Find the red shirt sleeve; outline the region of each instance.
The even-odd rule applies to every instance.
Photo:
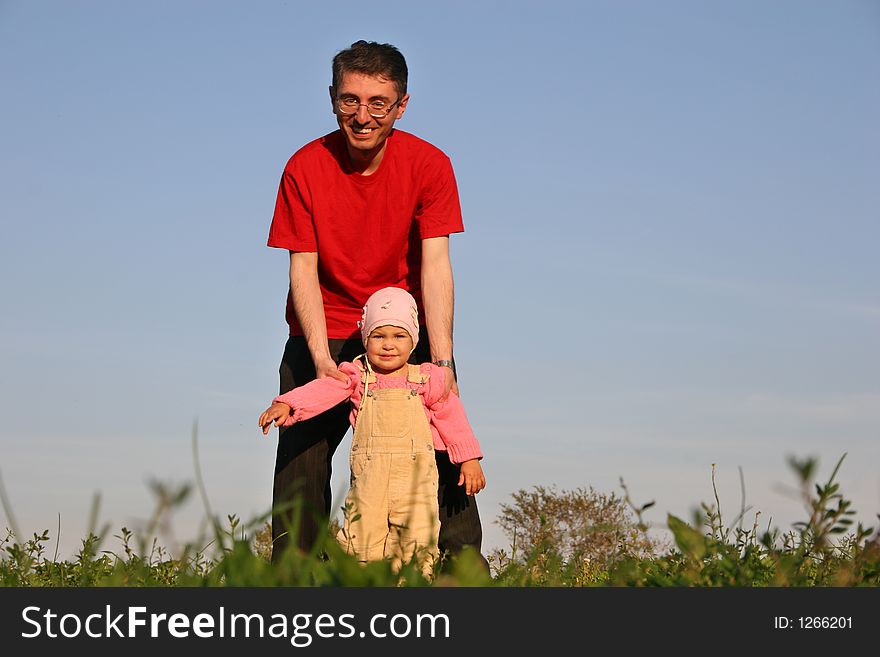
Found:
[[[300,252],[317,252],[317,242],[311,208],[311,200],[306,186],[301,183],[297,175],[296,155],[294,155],[287,164],[281,178],[274,214],[269,233],[268,246]]]
[[[415,219],[418,223],[420,239],[425,239],[444,236],[464,230],[456,180],[450,160],[445,154],[439,153],[425,163],[425,184],[420,202],[416,211]]]

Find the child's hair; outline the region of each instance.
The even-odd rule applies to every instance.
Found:
[[[358,324],[361,332],[362,342],[366,346],[369,335],[376,328],[383,326],[395,326],[405,329],[412,338],[414,351],[419,336],[417,304],[411,294],[405,290],[395,287],[386,287],[372,294],[364,305],[362,317]]]

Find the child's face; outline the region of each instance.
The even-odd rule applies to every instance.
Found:
[[[366,348],[367,357],[372,367],[378,372],[384,374],[396,373],[406,367],[408,359],[413,349],[413,340],[406,329],[394,326],[381,326],[373,330],[368,337]]]

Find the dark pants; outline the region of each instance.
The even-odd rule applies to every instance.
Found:
[[[299,547],[307,551],[311,549],[317,537],[325,530],[331,509],[331,466],[333,455],[349,427],[350,402],[346,401],[319,415],[280,430],[274,478],[272,531],[273,539],[273,559],[284,551],[288,543],[288,531],[295,533]],[[480,551],[482,530],[475,497],[466,495],[463,486],[458,486],[459,468],[450,462],[446,452],[436,451],[439,476],[438,497],[441,525],[439,539],[440,552],[458,553],[466,544]],[[315,368],[304,337],[289,337],[280,366],[280,394],[315,379]],[[331,355],[337,363],[352,360],[365,351],[360,340],[329,340]],[[409,362],[416,364],[430,361],[430,349],[425,336],[421,338]]]

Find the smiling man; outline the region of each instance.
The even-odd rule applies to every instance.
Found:
[[[280,367],[281,394],[320,377],[346,378],[337,368],[338,362],[352,360],[363,351],[357,325],[366,299],[376,290],[390,286],[403,287],[414,296],[420,309],[420,338],[411,363],[432,362],[444,368],[447,394],[458,394],[453,361],[453,280],[448,248],[449,235],[463,230],[457,187],[449,158],[438,148],[394,127],[408,107],[407,68],[404,57],[393,45],[359,41],[334,56],[330,101],[339,129],[304,146],[292,156],[284,168],[267,245],[290,251],[290,290],[286,308],[289,336]],[[310,550],[331,509],[330,481],[332,456],[350,424],[345,403],[318,416],[280,431],[273,491],[273,558],[279,557],[287,543],[287,534],[298,517],[297,540],[301,549]],[[444,452],[437,452],[439,474],[440,548],[456,554],[465,544],[480,549],[482,532],[475,499],[458,486],[459,472]]]

